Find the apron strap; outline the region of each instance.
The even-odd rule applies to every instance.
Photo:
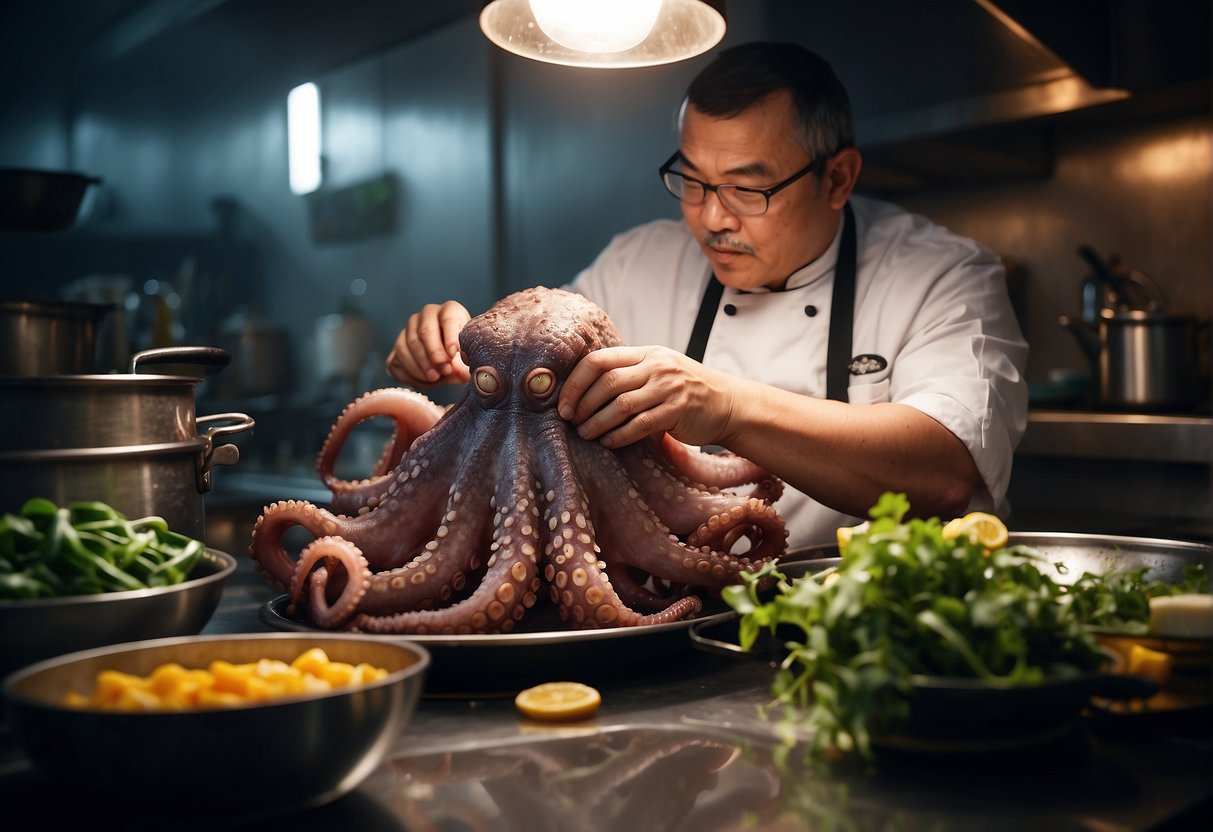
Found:
[[[826,389],[828,399],[844,402],[848,401],[847,390],[849,383],[853,330],[857,251],[857,240],[856,223],[853,211],[848,201],[844,208],[845,223],[835,269],[827,350]]]
[[[844,211],[844,227],[835,269],[827,350],[827,398],[846,402],[850,370],[855,289],[857,249],[856,224],[852,208],[848,202]],[[696,361],[702,361],[723,292],[723,286],[713,273],[707,284],[685,354]]]

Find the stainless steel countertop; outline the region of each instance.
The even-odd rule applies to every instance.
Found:
[[[1213,765],[1206,711],[1184,727],[1178,740],[1151,722],[1083,719],[1062,735],[996,754],[888,753],[875,772],[803,769],[795,752],[788,764],[779,764],[774,724],[761,714],[774,670],[763,661],[726,658],[694,650],[688,641],[684,651],[640,672],[621,672],[613,679],[597,680],[604,702],[595,720],[549,727],[520,718],[507,694],[425,699],[384,761],[356,791],[324,807],[245,825],[224,820],[224,829],[291,830],[474,830],[497,831],[784,830],[812,828],[981,830],[998,829],[1082,829],[1155,830],[1196,828],[1209,818]],[[84,802],[64,798],[63,785],[47,781],[24,763],[11,735],[0,730],[0,801],[13,828],[149,829],[96,817]],[[263,584],[243,558],[206,633],[266,630],[257,612],[277,592]],[[185,821],[170,828],[193,828]]]
[[[1029,413],[1025,434],[1016,453],[1025,456],[1097,459],[1119,459],[1164,462],[1213,462],[1213,416],[1185,414],[1148,414],[1063,410],[1032,409]]]

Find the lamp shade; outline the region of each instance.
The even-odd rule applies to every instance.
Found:
[[[681,61],[706,52],[722,40],[726,26],[721,3],[702,0],[493,0],[485,5],[480,16],[480,27],[488,39],[505,50],[530,59],[569,66],[615,68],[650,66]]]

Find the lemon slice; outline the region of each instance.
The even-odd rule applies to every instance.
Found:
[[[515,705],[523,714],[534,719],[549,721],[570,721],[588,718],[595,714],[601,702],[601,696],[595,688],[578,682],[548,682],[521,691],[515,698]]]
[[[870,522],[866,521],[855,526],[843,527],[838,527],[836,533],[837,543],[840,555],[844,553],[847,546],[850,542],[855,534],[867,532],[870,526]]]
[[[1133,643],[1126,658],[1125,667],[1125,672],[1130,675],[1148,678],[1162,687],[1170,678],[1173,665],[1172,657],[1165,653],[1149,649],[1138,643]]]
[[[974,543],[981,545],[989,550],[1001,548],[1007,544],[1009,535],[1007,527],[997,516],[983,512],[970,512],[962,517],[951,520],[942,527],[942,535],[946,541],[964,536]]]

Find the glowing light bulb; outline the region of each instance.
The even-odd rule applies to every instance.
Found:
[[[569,49],[589,53],[606,53],[623,52],[640,44],[650,35],[664,0],[530,0],[531,10],[538,25],[550,39]]]

